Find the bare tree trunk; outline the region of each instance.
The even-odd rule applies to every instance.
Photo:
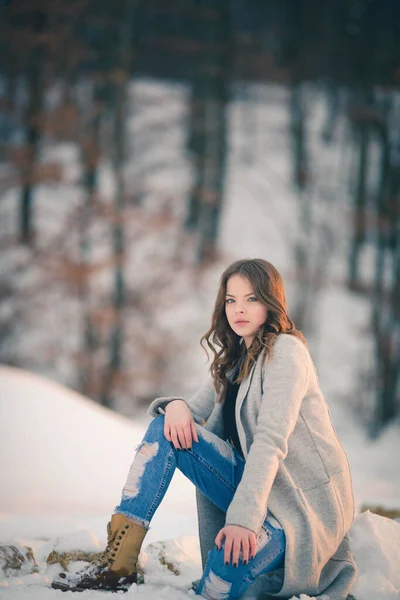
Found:
[[[300,226],[296,243],[294,249],[294,259],[298,280],[294,318],[296,325],[310,335],[312,327],[312,315],[310,311],[310,296],[312,292],[313,278],[312,253],[314,234],[312,226],[312,193],[309,174],[310,167],[307,144],[307,133],[306,86],[304,82],[304,74],[307,54],[306,7],[303,3],[292,0],[287,4],[288,20],[287,52],[292,71],[289,110],[292,157],[293,186],[298,194]]]
[[[16,125],[19,106],[18,107],[17,94],[18,75],[13,63],[11,55],[9,54],[4,75],[5,77],[5,87],[4,94],[1,99],[2,106],[0,108],[0,162],[6,162],[8,159],[7,147],[11,136]]]
[[[227,129],[226,116],[229,94],[231,27],[231,0],[223,0],[213,5],[213,20],[210,21],[210,13],[202,3],[196,3],[195,14],[197,26],[196,36],[202,47],[202,51],[192,85],[192,93],[190,109],[188,148],[192,155],[194,168],[193,183],[188,199],[188,205],[185,226],[185,230],[195,230],[197,237],[195,252],[195,260],[199,263],[215,257],[223,197],[227,143]]]
[[[310,309],[310,298],[313,290],[312,243],[313,238],[312,217],[312,193],[308,184],[308,157],[306,145],[306,118],[304,94],[304,84],[298,81],[292,85],[290,106],[291,112],[291,124],[294,172],[294,184],[297,191],[299,206],[300,223],[298,238],[295,245],[294,258],[298,276],[297,299],[294,313],[295,323],[310,336],[312,328],[312,323]]]
[[[98,171],[98,166],[100,155],[100,139],[101,91],[98,84],[92,84],[89,98],[85,97],[84,101],[87,108],[82,107],[80,112],[82,116],[80,142],[83,167],[83,176],[84,198],[81,217],[79,223],[80,257],[80,267],[81,273],[79,294],[82,313],[82,358],[79,364],[79,388],[82,393],[92,398],[96,398],[96,377],[94,363],[94,354],[98,344],[98,340],[92,317],[92,311],[90,293],[90,276],[91,254],[90,229],[96,202]]]
[[[355,204],[353,216],[353,234],[349,265],[349,284],[351,288],[355,287],[359,279],[359,260],[361,247],[365,241],[367,193],[366,186],[366,180],[368,161],[368,153],[369,137],[368,124],[365,122],[359,122],[357,126],[359,146],[359,157],[357,186],[355,198]]]
[[[291,123],[293,158],[293,177],[295,186],[298,190],[302,190],[307,186],[308,172],[308,159],[306,143],[306,133],[304,93],[304,85],[301,81],[295,80],[291,87],[291,109],[290,111]]]
[[[34,239],[33,222],[33,198],[34,176],[37,159],[40,136],[40,112],[42,107],[43,97],[43,55],[38,47],[32,54],[30,61],[30,67],[28,72],[29,92],[29,101],[26,118],[26,158],[24,167],[22,171],[21,205],[20,220],[20,228],[21,242],[28,245],[32,244]]]
[[[192,85],[189,112],[190,116],[189,127],[189,131],[188,148],[192,156],[194,171],[194,181],[189,195],[187,212],[184,224],[185,229],[189,231],[197,229],[201,210],[200,192],[204,186],[204,180],[206,152],[206,111],[207,107],[206,90],[206,84],[201,76],[196,72]]]
[[[241,126],[242,131],[245,131],[245,136],[243,136],[243,144],[241,152],[243,162],[247,165],[250,165],[255,162],[257,153],[257,148],[260,144],[258,138],[260,134],[261,130],[258,126],[256,112],[256,105],[254,95],[250,89],[250,84],[246,81],[239,82],[239,91]]]
[[[394,409],[396,416],[400,411],[400,165],[397,164],[393,179],[392,197],[395,201],[396,210],[393,228],[393,273],[391,302],[393,314],[393,342],[394,348],[392,364],[392,376],[391,385]]]
[[[125,299],[124,262],[125,245],[124,226],[125,190],[124,172],[126,153],[126,140],[125,135],[126,123],[127,83],[131,73],[131,49],[135,16],[138,0],[125,0],[124,13],[120,28],[118,66],[114,74],[114,128],[113,132],[114,150],[114,172],[116,184],[115,209],[115,221],[113,225],[113,249],[115,265],[113,306],[114,310],[114,321],[109,342],[109,359],[102,385],[101,402],[104,406],[112,407],[114,403],[113,395],[121,374],[123,363],[123,312]]]
[[[334,137],[337,120],[339,113],[340,106],[339,97],[339,90],[337,85],[335,81],[330,80],[326,86],[327,106],[327,115],[325,123],[322,134],[323,139],[327,144],[332,142]]]
[[[391,205],[397,200],[397,206],[399,206],[400,194],[400,173],[391,164],[389,172],[387,214],[388,218],[387,237],[387,253],[391,260],[391,276],[386,302],[386,319],[382,320],[383,337],[384,347],[386,351],[381,358],[386,360],[382,365],[383,381],[378,408],[378,425],[383,426],[395,418],[399,411],[399,393],[400,339],[400,223],[399,210],[394,211]]]
[[[211,74],[206,114],[206,162],[202,166],[204,170],[201,198],[201,211],[199,223],[199,234],[197,252],[197,263],[215,258],[223,199],[226,166],[227,144],[227,108],[229,100],[230,63],[231,49],[231,0],[220,0],[216,5],[218,9],[213,29],[214,33],[210,43],[216,47],[211,58]]]
[[[94,359],[94,351],[96,347],[96,338],[94,326],[92,320],[90,296],[90,277],[89,273],[91,260],[91,247],[89,233],[89,228],[92,220],[93,208],[93,196],[87,189],[86,192],[79,223],[80,255],[80,268],[79,293],[81,310],[82,332],[82,342],[81,359],[79,362],[79,391],[85,395],[94,398],[95,392]]]
[[[394,325],[393,318],[393,311],[388,300],[388,293],[385,289],[384,281],[386,257],[387,259],[390,224],[388,208],[389,204],[391,169],[389,147],[385,118],[380,127],[382,149],[381,158],[381,174],[377,205],[377,217],[378,225],[375,275],[373,315],[372,320],[376,347],[377,383],[376,417],[371,434],[376,435],[382,427],[395,416],[395,399],[393,393],[393,358],[394,348],[393,329]]]

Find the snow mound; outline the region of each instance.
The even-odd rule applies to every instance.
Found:
[[[400,600],[400,523],[394,520],[374,514],[368,510],[357,516],[349,532],[349,536],[353,553],[358,566],[359,572],[357,580],[353,588],[352,592],[357,600]]]
[[[60,538],[57,538],[52,548],[58,552],[69,552],[77,550],[84,552],[99,552],[103,549],[103,545],[99,543],[97,536],[89,530],[81,529],[83,530],[78,530]]]
[[[133,421],[86,398],[76,392],[45,378],[23,370],[0,365],[0,524],[3,541],[14,535],[34,537],[65,535],[70,531],[70,517],[80,515],[79,528],[86,529],[88,518],[92,529],[94,517],[102,516],[94,528],[102,544],[108,518],[117,504],[138,444],[142,439],[151,418],[143,411]],[[194,487],[178,470],[161,506],[154,519],[156,524],[165,511],[179,516],[181,527],[177,527],[177,534],[194,533],[195,495]],[[49,518],[53,518],[53,525],[48,528]]]
[[[116,504],[134,454],[134,449],[141,439],[144,426],[138,427],[127,419],[63,386],[34,374],[14,368],[0,366],[0,468],[2,483],[0,494],[0,511],[7,512],[51,513],[75,510],[81,513],[108,511]]]
[[[159,585],[166,585],[170,584],[179,589],[186,591],[190,588],[192,581],[199,577],[199,564],[200,560],[199,545],[197,536],[191,536],[187,535],[174,539],[159,541],[154,542],[145,546],[140,555],[140,564],[145,572],[145,578],[146,584]]]

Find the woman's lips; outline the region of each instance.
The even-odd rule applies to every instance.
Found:
[[[248,321],[239,321],[234,323],[237,324],[235,325],[242,326],[248,324]]]

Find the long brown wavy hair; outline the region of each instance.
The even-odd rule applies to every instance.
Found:
[[[248,376],[252,367],[260,354],[264,352],[263,364],[272,354],[273,345],[279,333],[285,333],[293,335],[301,339],[303,343],[307,345],[304,335],[296,328],[286,311],[286,301],[282,277],[276,268],[266,260],[260,259],[242,259],[231,263],[221,276],[210,328],[201,338],[200,343],[209,358],[207,350],[203,345],[204,339],[215,356],[210,368],[217,394],[217,400],[220,404],[225,397],[228,385],[226,374],[241,360],[238,374],[234,383],[239,383]],[[256,298],[265,305],[268,311],[266,321],[259,329],[246,353],[244,340],[232,330],[226,317],[225,308],[227,281],[233,274],[238,274],[248,279],[252,283]],[[215,345],[221,348],[216,350]]]

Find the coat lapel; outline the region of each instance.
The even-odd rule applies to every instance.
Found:
[[[235,410],[236,424],[239,438],[243,454],[246,459],[247,456],[247,438],[246,433],[243,426],[240,415],[242,406],[245,399],[248,394],[252,379],[257,365],[260,357],[258,357],[257,361],[252,367],[247,378],[244,379],[240,384],[236,400],[236,406]]]
[[[251,367],[248,377],[243,380],[240,384],[236,400],[236,415],[239,416],[241,407],[246,396],[248,392],[250,385],[255,369],[257,362]]]
[[[240,384],[236,400],[236,418],[238,419],[240,412],[241,407],[246,396],[248,392],[255,369],[260,359],[260,355],[256,361],[251,368],[248,377],[243,380]],[[226,376],[229,381],[232,381],[236,368],[234,367],[227,372]]]
[[[236,400],[236,406],[235,410],[236,422],[238,430],[239,439],[241,439],[243,445],[245,434],[240,418],[240,411],[243,403],[248,393],[253,375],[259,359],[256,362],[252,367],[247,378],[244,379],[240,384]],[[222,403],[220,404],[216,404],[213,411],[206,424],[206,429],[211,431],[222,437],[224,429],[224,426],[222,420]],[[232,382],[236,368],[234,367],[227,372],[226,377]]]

